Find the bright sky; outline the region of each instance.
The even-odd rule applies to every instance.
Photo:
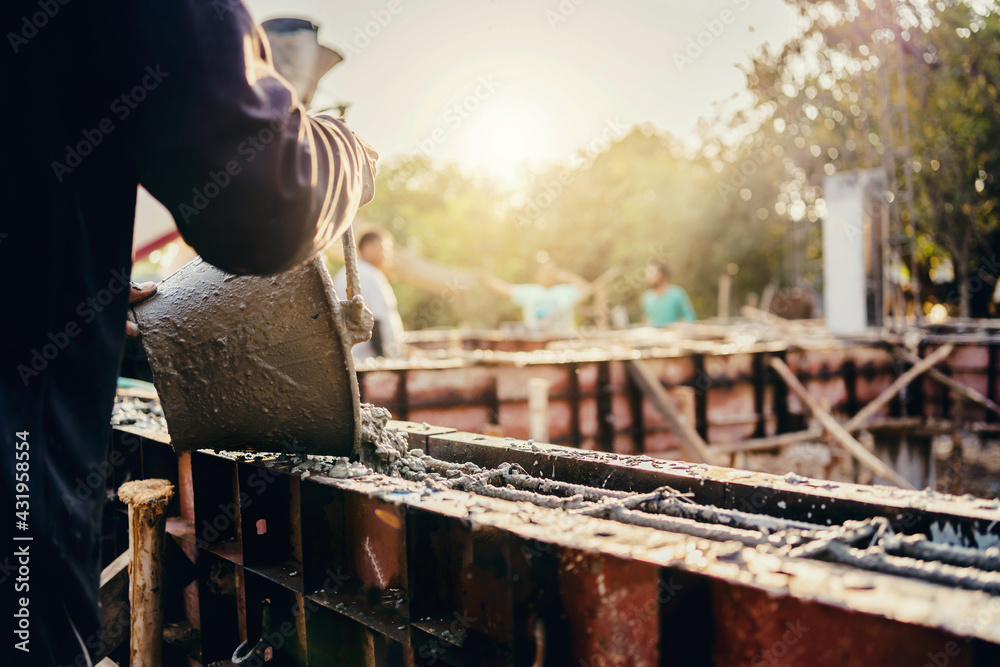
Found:
[[[322,81],[313,103],[314,109],[350,101],[347,119],[352,128],[386,157],[422,151],[436,158],[457,161],[471,171],[486,171],[512,182],[523,163],[568,159],[578,150],[619,134],[632,125],[647,122],[691,142],[698,117],[713,115],[714,103],[727,101],[744,88],[744,75],[735,67],[765,42],[779,46],[794,35],[799,21],[781,0],[449,0],[247,0],[256,21],[281,16],[307,17],[320,25],[320,41],[346,56]]]

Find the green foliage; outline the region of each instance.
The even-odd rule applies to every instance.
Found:
[[[820,194],[824,175],[845,170],[880,166],[885,151],[904,144],[898,123],[891,138],[888,128],[880,125],[891,105],[905,105],[910,121],[911,165],[914,173],[915,219],[900,201],[903,232],[918,235],[921,282],[926,288],[929,256],[949,253],[956,263],[956,284],[946,288],[940,299],[961,303],[960,313],[969,315],[969,274],[986,263],[995,268],[990,240],[998,228],[996,164],[1000,158],[1000,100],[996,91],[1000,75],[1000,25],[995,2],[896,2],[894,12],[885,0],[787,0],[810,23],[803,35],[776,52],[761,51],[746,68],[748,88],[755,95],[757,124],[746,132],[758,142],[769,137],[780,145],[786,168],[763,194],[765,200],[776,199],[778,211],[795,202],[791,217],[817,220],[825,213]],[[889,62],[902,62],[908,92],[904,100],[895,77],[886,91],[879,78],[881,52]],[[902,159],[894,176],[898,189],[906,182]],[[739,122],[724,127],[731,133]]]
[[[482,269],[512,283],[532,282],[541,250],[561,266],[592,281],[614,265],[624,274],[609,286],[609,305],[625,305],[634,321],[640,320],[639,297],[645,289],[644,268],[651,261],[667,261],[676,283],[686,287],[701,318],[715,314],[718,280],[732,262],[742,268],[736,280],[737,294],[760,291],[778,265],[771,246],[781,238],[785,223],[761,219],[755,209],[749,211],[731,182],[745,183],[740,173],[717,173],[701,156],[685,157],[681,145],[670,137],[646,126],[636,128],[596,156],[581,155],[564,165],[554,165],[534,175],[520,203],[488,181],[467,176],[453,165],[433,165],[424,157],[408,157],[381,167],[375,201],[362,212],[365,220],[381,224],[392,232],[398,244],[410,247],[429,259],[462,268]],[[399,282],[395,286],[404,322],[409,328],[458,325],[495,326],[501,321],[521,319],[515,307],[478,287],[470,295],[442,305],[440,297]]]
[[[503,275],[519,267],[521,260],[515,229],[505,222],[503,212],[508,195],[490,180],[470,177],[453,164],[434,165],[425,156],[411,156],[380,166],[376,184],[376,197],[361,213],[362,220],[382,225],[393,234],[397,246],[406,246],[428,259],[459,268],[482,269]],[[497,313],[497,305],[484,289],[474,290],[471,298],[443,299],[436,295],[401,282],[394,285],[404,323],[409,329],[461,325],[495,326],[503,314],[508,319],[517,319],[517,313],[511,307],[503,313]]]
[[[803,35],[777,50],[761,50],[744,68],[753,105],[729,116],[705,121],[700,128],[701,146],[692,153],[670,136],[647,126],[637,126],[596,155],[584,154],[534,173],[524,193],[506,192],[487,179],[471,177],[453,165],[438,165],[419,155],[381,166],[375,199],[362,216],[391,230],[397,241],[440,263],[484,270],[512,283],[532,281],[538,251],[545,251],[559,265],[592,280],[614,265],[624,274],[609,289],[609,305],[625,305],[636,322],[646,263],[662,259],[672,267],[674,281],[688,290],[700,318],[715,315],[718,279],[735,263],[734,304],[771,282],[821,286],[819,221],[826,212],[821,189],[827,174],[880,165],[886,146],[880,122],[887,103],[900,101],[894,88],[888,101],[878,88],[879,38],[892,58],[900,48],[906,69],[916,203],[914,221],[904,211],[903,224],[919,233],[922,262],[946,253],[952,255],[965,302],[970,300],[968,275],[986,262],[996,268],[990,242],[998,236],[1000,192],[1000,24],[995,3],[899,1],[896,16],[885,17],[895,33],[880,32],[875,0],[788,0],[809,23]],[[395,286],[407,327],[465,324],[490,327],[519,315],[509,304],[478,287],[464,298],[448,300],[402,284]]]

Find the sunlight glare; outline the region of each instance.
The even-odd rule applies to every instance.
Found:
[[[466,159],[501,179],[512,180],[526,164],[539,160],[551,150],[552,118],[537,106],[522,98],[497,99],[482,108],[482,113],[471,122],[469,128]]]

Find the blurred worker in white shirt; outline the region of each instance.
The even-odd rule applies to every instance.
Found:
[[[403,325],[399,314],[397,301],[391,286],[382,269],[391,263],[393,248],[392,238],[377,229],[363,233],[357,241],[359,274],[361,294],[367,307],[373,315],[375,321],[371,339],[354,347],[353,356],[356,361],[376,357],[398,358],[402,356],[402,341]],[[340,298],[346,298],[346,269],[342,268],[334,277],[334,285]]]

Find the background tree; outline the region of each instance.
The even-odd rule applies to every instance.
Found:
[[[827,212],[822,189],[829,174],[879,166],[891,142],[879,124],[890,104],[906,103],[910,119],[916,214],[912,221],[904,208],[901,222],[907,232],[917,234],[920,281],[939,301],[953,303],[959,315],[985,316],[1000,266],[993,247],[1000,236],[998,214],[1000,151],[1000,24],[996,2],[944,0],[930,4],[922,0],[785,0],[800,12],[806,26],[802,34],[779,48],[763,48],[744,67],[751,103],[700,123],[696,149],[648,125],[636,126],[595,153],[582,153],[532,173],[523,192],[509,192],[486,178],[469,176],[453,165],[436,164],[419,155],[381,166],[376,198],[363,215],[392,231],[398,242],[442,263],[489,272],[511,282],[532,281],[540,251],[573,272],[592,280],[614,265],[622,270],[622,277],[610,286],[609,304],[626,306],[637,322],[644,266],[653,259],[671,264],[675,281],[688,289],[700,318],[715,315],[718,277],[736,269],[734,304],[768,285],[822,287],[820,222]],[[515,308],[481,290],[469,298],[449,299],[398,283],[400,309],[408,328],[464,324],[488,327],[519,316]],[[878,78],[881,52],[904,62],[908,99],[880,94]],[[929,268],[948,256],[955,262],[955,281],[930,287]]]

